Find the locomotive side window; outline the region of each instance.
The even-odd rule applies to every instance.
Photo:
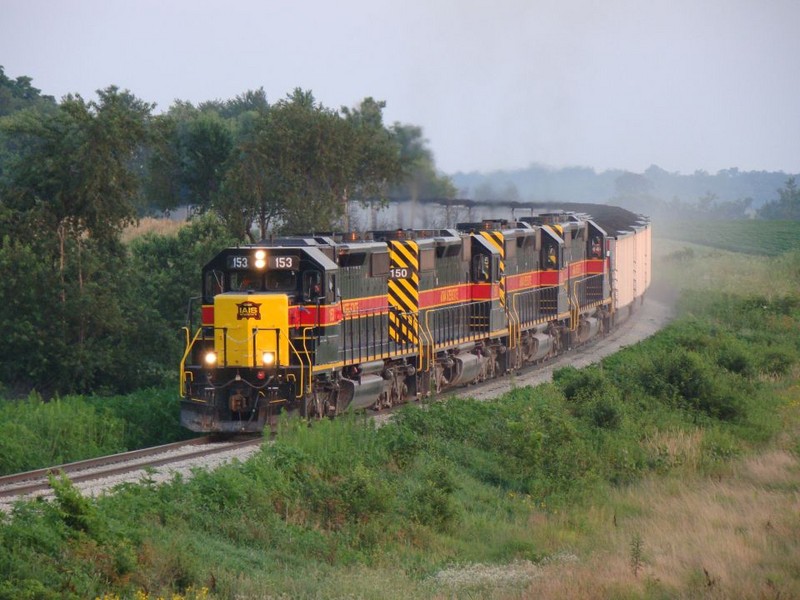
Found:
[[[375,277],[378,276],[384,276],[389,273],[390,261],[388,252],[381,252],[371,254],[371,276]]]
[[[265,279],[265,289],[268,291],[292,291],[296,290],[297,284],[297,276],[295,271],[290,271],[277,270],[266,272]]]
[[[224,291],[224,272],[217,270],[212,270],[207,272],[206,271],[203,289],[203,294],[206,299],[211,298]]]
[[[593,258],[602,258],[602,241],[600,236],[593,236],[590,245],[590,256]]]
[[[431,271],[435,269],[435,251],[433,248],[421,250],[420,255],[420,271]]]
[[[340,252],[338,264],[343,267],[352,267],[364,265],[367,256],[365,252],[354,252],[350,253]]]
[[[544,264],[546,269],[557,269],[559,265],[558,250],[555,244],[550,243],[545,245],[544,254],[545,252],[544,260]]]
[[[309,301],[313,302],[323,297],[322,277],[320,271],[308,271],[303,274],[303,297]]]
[[[480,282],[487,282],[491,280],[491,263],[488,255],[478,254],[473,257],[473,280]]]

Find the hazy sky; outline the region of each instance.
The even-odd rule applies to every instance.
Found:
[[[312,90],[317,100],[328,107],[353,106],[366,96],[386,101],[385,120],[422,126],[439,168],[446,172],[523,168],[533,163],[642,171],[652,164],[680,173],[726,169],[800,171],[800,0],[371,0],[0,0],[0,62],[8,77],[31,76],[35,87],[58,99],[70,92],[94,100],[96,90],[114,84],[165,110],[177,99],[195,102],[229,98],[263,86],[271,104],[298,87]]]

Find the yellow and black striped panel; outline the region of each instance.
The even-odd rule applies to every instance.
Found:
[[[419,282],[419,247],[415,241],[389,241],[390,269],[390,277],[388,283],[388,299],[390,308],[389,319],[389,334],[391,339],[399,343],[418,343]]]
[[[504,236],[502,232],[498,231],[482,231],[481,233],[482,237],[488,241],[493,246],[497,249],[500,255],[499,267],[500,273],[500,283],[499,288],[501,305],[505,307],[506,303],[505,276],[505,255]]]

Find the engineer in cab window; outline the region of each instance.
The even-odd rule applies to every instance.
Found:
[[[489,261],[489,257],[486,255],[482,255],[479,260],[479,281],[489,281],[490,277]]]
[[[308,299],[313,302],[322,296],[322,290],[320,273],[313,272],[308,274],[306,286]]]
[[[600,240],[598,237],[594,237],[592,241],[591,253],[593,258],[601,258],[602,253],[602,249]]]
[[[557,269],[557,258],[554,246],[550,246],[548,250],[547,259],[547,269]]]

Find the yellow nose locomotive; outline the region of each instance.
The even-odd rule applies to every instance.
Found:
[[[269,414],[281,407],[297,405],[302,398],[316,358],[333,359],[336,354],[334,329],[339,327],[340,312],[334,304],[335,274],[339,269],[332,260],[332,242],[324,239],[298,238],[275,244],[225,249],[204,267],[201,324],[192,336],[191,327],[187,329],[187,348],[181,364],[182,380],[182,425],[195,431],[245,432],[262,430]]]

